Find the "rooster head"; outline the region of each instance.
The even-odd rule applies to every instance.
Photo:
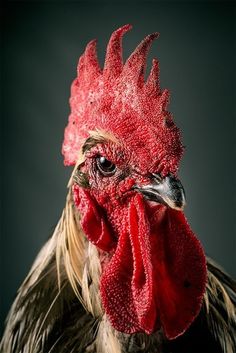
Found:
[[[79,210],[81,226],[86,236],[99,250],[102,268],[100,287],[101,300],[105,312],[114,328],[125,333],[145,332],[149,335],[162,327],[167,338],[172,339],[184,333],[199,313],[206,285],[206,262],[202,247],[190,228],[182,211],[185,204],[184,188],[176,175],[183,149],[179,130],[176,126],[170,113],[166,110],[169,97],[168,91],[159,89],[159,62],[154,58],[149,78],[144,79],[146,57],[151,44],[158,34],[151,34],[142,41],[123,65],[121,36],[132,27],[127,25],[115,31],[109,40],[103,71],[99,66],[96,54],[96,41],[90,41],[79,61],[77,77],[72,84],[70,101],[71,111],[62,149],[65,165],[77,165],[72,188],[75,206]]]

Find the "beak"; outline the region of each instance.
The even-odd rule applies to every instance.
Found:
[[[179,180],[170,175],[166,176],[165,178],[161,178],[160,174],[152,174],[152,183],[141,187],[136,185],[135,188],[138,192],[142,193],[147,200],[153,201],[170,207],[176,210],[183,210],[186,203],[184,188]]]

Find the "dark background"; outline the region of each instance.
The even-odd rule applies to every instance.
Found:
[[[143,37],[153,31],[158,31],[162,34],[154,44],[149,56],[148,69],[153,55],[160,59],[161,75],[161,87],[171,89],[172,95],[170,108],[178,125],[182,129],[186,151],[181,167],[180,175],[187,194],[186,213],[191,226],[202,242],[206,251],[232,275],[236,276],[235,249],[235,220],[236,216],[235,197],[235,72],[235,2],[127,2],[5,2],[2,14],[2,68],[1,72],[2,130],[2,199],[1,270],[1,324],[14,298],[15,292],[26,275],[38,251],[51,233],[59,218],[65,202],[66,188],[71,169],[64,167],[60,150],[69,111],[68,101],[71,83],[76,74],[77,61],[88,41],[93,38],[98,38],[99,58],[103,63],[106,44],[112,31],[123,24],[133,23],[133,30],[124,37],[124,53],[125,59]]]

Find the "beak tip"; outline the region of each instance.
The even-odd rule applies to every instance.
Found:
[[[184,189],[180,181],[170,176],[165,177],[167,178],[161,179],[159,175],[154,174],[154,178],[152,183],[141,187],[135,186],[134,190],[135,189],[143,194],[146,199],[152,201],[162,204],[178,211],[183,211],[186,204],[186,201]]]
[[[175,207],[175,210],[179,211],[183,211],[185,206],[186,205],[183,205]]]
[[[183,195],[181,199],[180,197],[180,201],[177,202],[174,208],[179,211],[183,211],[186,205],[186,201],[184,196]]]

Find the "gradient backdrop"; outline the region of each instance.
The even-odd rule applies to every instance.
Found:
[[[236,275],[235,250],[235,220],[236,216],[235,201],[235,71],[235,3],[223,2],[121,2],[113,2],[11,2],[5,3],[2,20],[3,27],[2,86],[2,140],[3,145],[2,172],[2,201],[1,274],[1,324],[6,315],[17,289],[29,270],[38,251],[50,235],[60,216],[65,200],[67,182],[72,169],[64,167],[60,150],[69,111],[68,101],[70,92],[70,85],[76,74],[77,62],[87,42],[94,37],[98,38],[99,58],[103,63],[106,44],[112,31],[123,24],[133,23],[133,30],[124,37],[124,53],[125,59],[143,37],[153,31],[159,31],[162,35],[153,45],[148,62],[149,70],[152,56],[156,56],[160,61],[162,88],[170,88],[172,95],[170,110],[174,115],[178,126],[182,129],[186,151],[181,167],[180,175],[187,195],[186,213],[192,228],[200,238],[207,253],[220,262],[231,275]]]

